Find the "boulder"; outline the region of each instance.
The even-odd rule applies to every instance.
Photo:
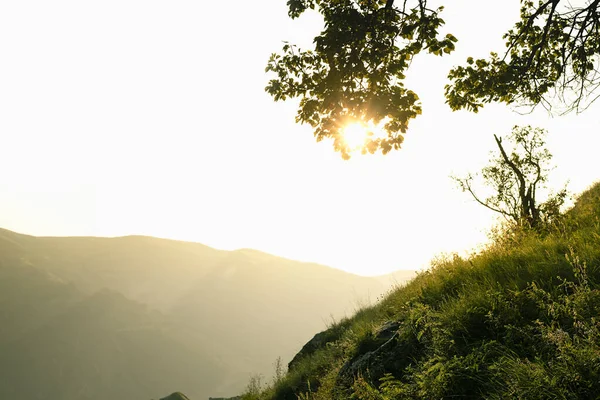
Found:
[[[384,375],[385,371],[390,371],[401,370],[407,361],[403,354],[403,346],[398,340],[398,332],[401,326],[399,322],[393,321],[389,321],[381,327],[367,343],[363,345],[358,354],[343,365],[338,374],[337,380],[342,386],[349,387],[357,376],[360,375],[369,380],[375,382]]]
[[[328,343],[337,341],[341,335],[350,324],[350,320],[344,320],[330,328],[314,335],[312,339],[307,342],[288,364],[288,370],[291,370],[302,359],[312,354],[321,348],[324,348]]]
[[[180,392],[175,392],[168,396],[160,399],[161,400],[189,400],[189,398]]]

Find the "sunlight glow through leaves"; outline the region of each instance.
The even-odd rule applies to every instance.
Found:
[[[364,146],[369,136],[368,132],[368,128],[364,125],[358,122],[354,122],[347,125],[343,130],[344,140],[351,150],[358,150]]]

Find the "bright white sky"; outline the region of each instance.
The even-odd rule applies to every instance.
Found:
[[[514,124],[530,124],[550,129],[549,149],[555,156],[554,180],[558,187],[569,178],[573,192],[580,192],[600,177],[597,163],[599,106],[577,116],[549,118],[543,110],[523,117],[503,106],[489,106],[478,114],[451,111],[442,103],[446,72],[468,56],[483,57],[491,50],[503,51],[501,36],[518,16],[519,1],[477,1],[447,1],[445,15],[447,30],[459,38],[457,53],[444,59],[426,55],[415,61],[410,74],[411,87],[423,100],[424,114],[412,123],[402,150],[385,156],[358,156],[345,163],[328,143],[315,144],[310,128],[294,124],[295,103],[274,103],[263,90],[269,77],[263,71],[270,53],[280,49],[282,39],[307,46],[320,27],[316,14],[294,21],[287,19],[285,0],[173,1],[140,0],[68,1],[21,0],[0,2],[0,227],[34,235],[79,235],[112,236],[141,234],[200,242],[220,249],[253,248],[294,259],[314,261],[364,275],[425,267],[437,253],[469,250],[482,242],[495,217],[458,190],[448,176],[481,169],[494,147],[492,134],[506,134]],[[476,12],[488,9],[483,17]]]

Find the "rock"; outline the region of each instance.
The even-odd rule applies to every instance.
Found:
[[[175,392],[168,396],[160,399],[161,400],[189,400],[189,398],[180,392]]]
[[[383,325],[375,334],[373,338],[364,345],[362,351],[359,348],[359,354],[344,364],[338,374],[337,380],[343,387],[349,387],[356,376],[361,375],[366,379],[376,383],[384,374],[385,372],[401,370],[409,360],[402,356],[403,350],[403,345],[397,340],[398,336],[398,331],[401,326],[400,322],[390,321]]]
[[[350,322],[349,320],[344,320],[332,327],[315,335],[312,339],[307,342],[288,364],[288,370],[291,370],[302,359],[312,354],[321,348],[325,347],[327,343],[334,342],[338,339],[348,326]]]
[[[303,358],[313,353],[318,349],[324,346],[327,340],[328,336],[328,330],[316,334],[302,348],[294,357],[288,364],[288,370],[290,370]]]

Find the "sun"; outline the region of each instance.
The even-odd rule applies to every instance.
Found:
[[[360,148],[364,146],[368,138],[369,134],[369,130],[365,125],[360,123],[355,122],[349,124],[345,126],[342,130],[343,139],[350,149],[355,150]]]

